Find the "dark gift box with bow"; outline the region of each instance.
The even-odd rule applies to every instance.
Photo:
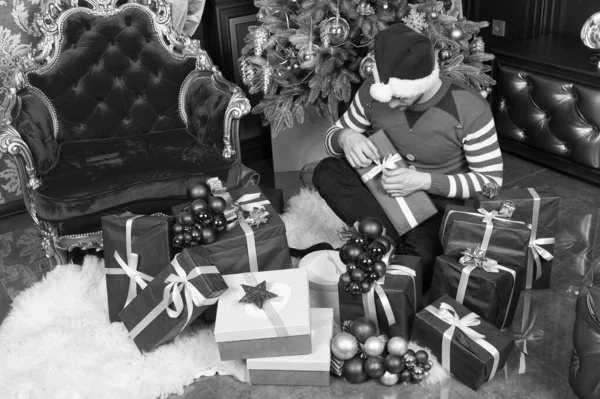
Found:
[[[353,297],[346,292],[342,286],[338,286],[338,291],[340,311],[340,320],[341,326],[347,321],[352,321],[359,317],[367,317],[373,320],[378,326],[379,334],[387,334],[391,336],[400,336],[406,339],[410,339],[410,334],[415,314],[422,308],[422,281],[421,258],[412,256],[396,255],[391,258],[384,278],[375,283],[369,292]]]
[[[228,287],[220,273],[208,260],[190,252],[185,248],[181,253],[177,254],[170,263],[166,263],[164,270],[132,301],[120,312],[119,316],[125,325],[138,348],[142,351],[149,352],[162,345],[171,341],[205,311],[208,306],[215,304]]]
[[[501,190],[499,194],[492,199],[478,193],[474,203],[477,207],[491,211],[495,210],[499,211],[503,208],[512,207],[517,217],[531,227],[530,248],[530,255],[528,260],[525,284],[525,289],[541,289],[550,287],[551,272],[557,223],[560,203],[560,198],[550,188],[520,188],[508,190]]]
[[[440,228],[439,235],[443,249],[443,253],[456,259],[460,258],[465,248],[478,248],[484,251],[486,257],[492,259],[505,266],[526,267],[529,249],[529,241],[531,232],[524,222],[500,217],[496,211],[489,212],[483,209],[476,210],[466,207],[448,205],[446,209]]]
[[[101,218],[102,226],[109,318],[111,322],[120,321],[118,314],[154,277],[162,271],[172,258],[175,252],[171,244],[170,234],[174,220],[173,216],[158,215],[146,216],[133,214],[128,212],[117,215],[108,215]]]
[[[445,294],[447,294],[482,318],[500,329],[511,324],[519,301],[525,269],[521,267],[502,266],[493,260],[484,257],[482,251],[475,249],[465,250],[463,257],[459,260],[443,255],[437,257],[429,297],[430,304]]]
[[[368,138],[376,147],[382,159],[370,167],[356,169],[363,182],[375,197],[399,235],[403,235],[434,215],[438,212],[437,209],[429,197],[424,191],[418,191],[403,197],[392,197],[383,187],[381,179],[383,170],[388,169],[407,168],[406,164],[396,149],[383,130],[379,130]]]
[[[416,315],[412,337],[419,345],[429,348],[441,364],[447,370],[458,380],[475,391],[485,382],[491,380],[494,376],[505,364],[514,345],[512,338],[506,333],[502,332],[495,327],[448,296],[444,295]]]
[[[235,208],[239,216],[240,223],[231,230],[220,233],[215,243],[188,248],[192,252],[198,254],[210,260],[211,264],[215,265],[222,274],[238,274],[238,273],[285,269],[291,268],[291,261],[284,223],[261,191],[258,186],[252,186],[229,191],[228,210]],[[265,208],[262,213],[256,211]]]

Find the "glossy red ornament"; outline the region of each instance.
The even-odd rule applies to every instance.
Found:
[[[376,261],[373,267],[373,273],[377,273],[378,274],[378,278],[380,278],[384,276],[387,270],[387,268],[386,264],[382,261]]]
[[[211,198],[208,202],[208,206],[211,211],[215,214],[222,213],[225,211],[227,204],[225,200],[221,197],[217,196]]]
[[[369,241],[373,241],[375,238],[380,237],[383,233],[383,226],[382,222],[378,219],[373,217],[369,217],[364,219],[360,222],[359,229],[359,233],[363,234]]]
[[[355,244],[345,244],[340,250],[340,254],[344,251],[344,256],[347,261],[349,262],[353,262],[357,260],[360,256],[364,254],[364,249],[361,247]]]
[[[381,257],[387,253],[386,248],[384,244],[380,242],[374,241],[367,247],[367,252],[375,256],[376,257]]]
[[[202,182],[196,182],[191,184],[187,187],[186,194],[189,200],[193,201],[197,199],[201,199],[208,202],[211,192],[210,187],[206,183]]]
[[[402,382],[408,382],[412,379],[412,375],[410,370],[406,369],[404,369],[400,372],[399,376],[399,380]]]
[[[225,217],[221,214],[219,214],[215,216],[214,217],[212,225],[216,232],[221,232],[227,229],[227,221]]]
[[[369,337],[376,335],[377,331],[377,327],[374,321],[366,317],[359,317],[351,323],[349,331],[360,343],[364,343]]]
[[[342,286],[347,287],[352,281],[351,277],[349,273],[344,273],[340,275],[339,281]]]
[[[208,206],[207,202],[201,199],[198,199],[193,201],[190,205],[189,209],[194,216],[199,210],[206,209],[208,208]]]
[[[348,273],[350,273],[357,268],[357,266],[355,262],[348,262],[346,266],[346,269]]]
[[[386,248],[385,253],[389,252],[391,248],[395,248],[395,244],[391,237],[390,237],[386,235],[382,235],[382,236],[375,238],[374,242],[378,242],[383,244]]]
[[[365,279],[365,275],[364,271],[358,268],[354,270],[353,270],[351,274],[352,281],[359,283],[363,281]]]
[[[173,225],[172,230],[172,231],[175,235],[180,234],[183,232],[183,225],[178,223],[177,223]]]
[[[182,224],[185,225],[190,226],[194,224],[194,218],[190,212],[182,212],[180,215]]]
[[[373,255],[368,253],[363,253],[358,257],[357,262],[358,266],[365,271],[373,267],[375,263],[375,259]]]
[[[345,361],[342,370],[342,376],[352,383],[361,383],[365,381],[368,377],[364,370],[364,365],[365,361],[359,355]]]
[[[362,293],[368,293],[371,289],[371,283],[367,280],[363,280],[361,283]]]
[[[201,231],[202,235],[202,242],[204,245],[208,245],[212,243],[216,240],[216,234],[214,230],[210,228],[206,227],[202,227],[200,231]]]
[[[367,238],[363,235],[359,233],[355,233],[350,240],[350,243],[352,243],[362,247],[363,246],[367,244]]]
[[[401,372],[403,368],[403,363],[402,359],[398,356],[392,354],[388,354],[384,360],[384,364],[385,370],[393,374],[397,374]]]
[[[364,364],[364,370],[367,375],[372,378],[379,378],[384,374],[385,370],[382,358],[378,357],[368,357]]]

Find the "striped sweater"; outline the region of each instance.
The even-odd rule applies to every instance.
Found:
[[[369,130],[384,130],[411,169],[431,174],[431,187],[428,193],[453,198],[472,198],[476,192],[480,192],[485,183],[492,182],[502,185],[503,175],[503,162],[492,114],[488,103],[479,94],[460,84],[444,79],[438,92],[429,101],[419,104],[415,104],[404,111],[390,108],[388,104],[378,102],[370,96],[369,89],[373,81],[370,77],[363,84],[355,96],[348,110],[327,132],[325,140],[326,151],[333,156],[344,156],[339,141],[339,134],[345,127],[363,133]]]

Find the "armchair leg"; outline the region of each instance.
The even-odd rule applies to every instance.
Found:
[[[58,235],[55,227],[45,222],[41,222],[40,224],[36,224],[41,240],[41,245],[45,252],[48,259],[49,259],[53,266],[59,265],[67,263],[67,251],[59,248],[57,244]]]

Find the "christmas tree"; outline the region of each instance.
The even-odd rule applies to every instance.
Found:
[[[488,22],[473,22],[462,17],[452,1],[421,0],[413,4],[408,0],[255,0],[255,5],[259,10],[257,18],[261,25],[251,27],[245,39],[246,44],[239,61],[242,80],[252,94],[263,92],[263,98],[252,112],[263,115],[263,123],[270,124],[273,136],[298,121],[302,124],[305,106],[313,106],[319,115],[330,114],[336,119],[350,101],[362,81],[371,74],[374,63],[373,48],[375,35],[393,23],[402,23],[429,37],[438,53],[441,73],[478,90],[485,96],[495,82],[487,73],[491,68],[487,63],[495,57],[485,52],[483,40],[478,36],[479,30],[488,26]]]

